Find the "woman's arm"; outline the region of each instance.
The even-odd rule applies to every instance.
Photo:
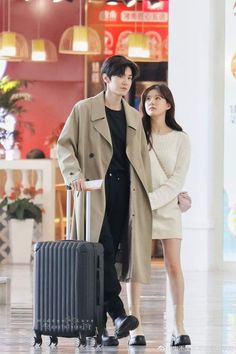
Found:
[[[183,187],[186,175],[189,167],[190,157],[190,143],[189,138],[187,134],[183,134],[183,137],[178,154],[175,168],[174,172],[160,187],[149,194],[150,201],[152,210],[158,209],[169,203],[172,200],[177,197],[177,196],[181,191]]]
[[[152,186],[151,173],[151,169],[149,153],[148,149],[147,142],[145,134],[142,123],[140,128],[141,130],[141,152],[143,164],[144,172],[146,178],[147,184],[147,189],[148,191],[152,191]]]

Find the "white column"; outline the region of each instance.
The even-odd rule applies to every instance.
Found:
[[[21,173],[22,177],[21,184],[24,188],[28,188],[30,187],[29,178],[29,172],[31,171],[26,170],[22,170]]]
[[[6,181],[4,189],[6,194],[9,195],[11,194],[12,190],[12,189],[14,186],[13,175],[12,170],[10,170],[6,169]]]
[[[43,175],[42,170],[36,170],[36,174],[37,178],[35,186],[36,191],[37,190],[42,189],[43,185]],[[35,199],[34,199],[37,204],[43,203],[42,202],[42,194],[37,194],[39,195],[36,195]]]
[[[175,0],[169,2],[170,6],[169,31],[169,56],[168,83],[174,95],[176,104],[176,119],[190,136],[192,147],[192,155],[190,169],[185,187],[193,198],[193,208],[183,216],[184,229],[184,238],[182,246],[182,260],[184,269],[193,270],[207,270],[220,267],[222,263],[222,257],[221,248],[223,228],[223,128],[224,106],[224,0]]]

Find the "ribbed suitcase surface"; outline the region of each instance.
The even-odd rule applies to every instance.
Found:
[[[57,337],[78,337],[84,344],[85,336],[93,336],[98,333],[100,337],[102,331],[103,309],[103,248],[101,244],[81,241],[69,241],[47,242],[40,242],[35,245],[34,286],[34,319],[35,343],[41,345],[42,342],[41,335],[50,335],[52,343],[57,344]]]

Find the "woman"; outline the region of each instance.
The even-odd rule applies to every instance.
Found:
[[[164,260],[169,280],[174,310],[174,319],[173,332],[171,340],[171,346],[190,345],[191,341],[184,328],[184,282],[180,258],[180,253],[182,234],[181,213],[178,203],[178,194],[181,192],[189,165],[190,157],[190,144],[188,135],[184,133],[181,127],[175,120],[175,103],[171,92],[166,85],[161,84],[152,86],[143,91],[141,102],[141,108],[143,116],[143,123],[148,145],[151,164],[153,192],[149,193],[150,202],[153,212],[153,223],[152,238],[161,240],[163,248]],[[128,295],[128,300],[130,312],[140,320],[139,305],[139,295],[140,287],[138,283],[133,283],[127,285]],[[145,345],[145,338],[140,324],[136,330],[131,332],[130,345]]]

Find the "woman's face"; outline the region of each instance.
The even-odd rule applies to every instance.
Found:
[[[159,116],[161,115],[165,115],[166,111],[171,107],[169,103],[166,100],[157,89],[151,89],[153,90],[149,91],[146,97],[145,102],[145,109],[147,114],[151,117]]]

